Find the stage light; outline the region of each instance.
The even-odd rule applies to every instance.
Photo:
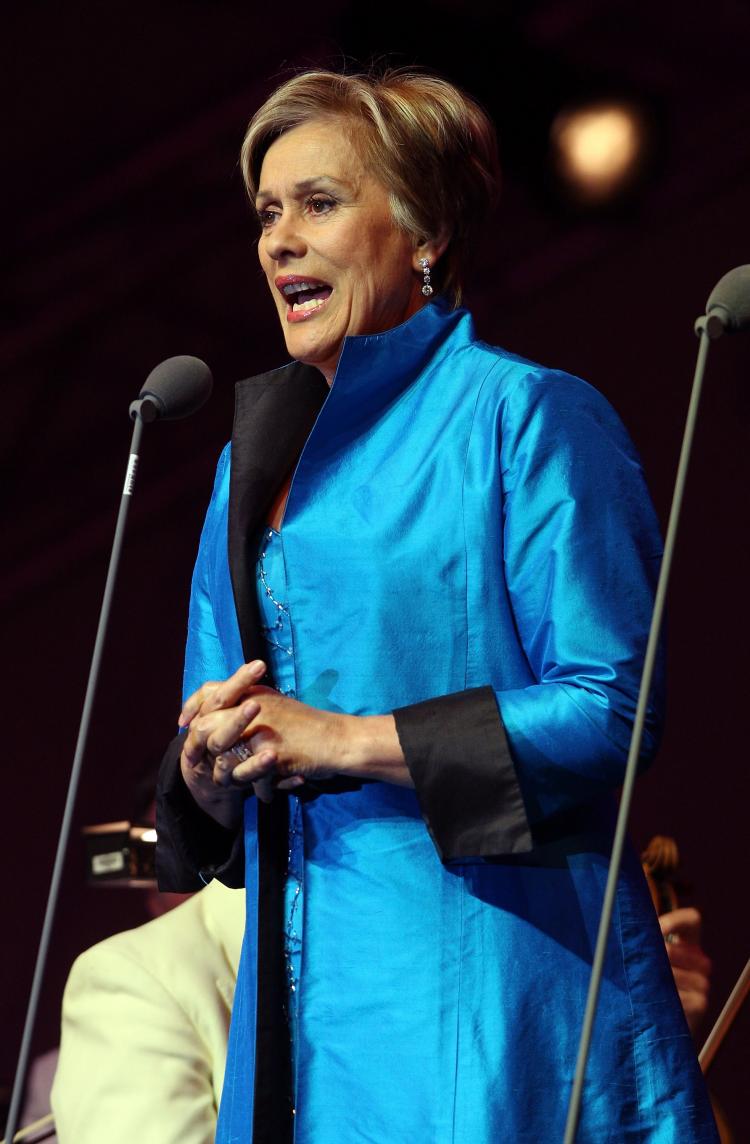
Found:
[[[585,204],[597,205],[613,200],[632,188],[643,169],[648,143],[648,126],[642,111],[629,103],[599,102],[565,109],[558,114],[552,124],[550,134],[553,168],[568,194],[573,198]]]

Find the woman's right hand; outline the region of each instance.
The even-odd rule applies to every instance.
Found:
[[[257,702],[249,700],[236,706],[197,716],[190,722],[181,753],[181,767],[183,778],[193,798],[203,811],[227,828],[234,829],[240,825],[245,794],[250,786],[232,782],[226,757],[219,759],[220,755],[225,755],[237,743],[248,724],[257,715],[259,708]]]
[[[244,799],[251,784],[235,783],[228,772],[229,762],[225,757],[217,761],[219,755],[228,752],[241,737],[248,724],[258,713],[259,706],[256,701],[244,698],[250,688],[259,683],[266,673],[266,663],[256,660],[244,665],[227,680],[206,682],[185,701],[179,719],[179,725],[187,728],[181,756],[181,767],[183,778],[193,798],[203,811],[227,828],[234,829],[241,824]],[[252,785],[257,796],[266,801],[271,797],[270,780],[261,780]]]

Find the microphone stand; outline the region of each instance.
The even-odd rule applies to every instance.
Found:
[[[606,947],[626,835],[628,820],[659,639],[668,584],[701,394],[709,344],[724,332],[724,326],[712,314],[698,318],[695,328],[700,340],[696,366],[671,506],[668,526],[640,686],[636,713],[626,767],[592,969],[563,1144],[574,1144],[579,1120],[585,1074],[603,971]]]
[[[149,396],[131,402],[130,414],[134,421],[128,463],[115,531],[95,642],[57,848],[18,1060],[5,1133],[6,1141],[13,1141],[21,1109],[32,1039],[49,948],[65,858],[99,676],[103,650],[120,559],[126,521],[135,483],[143,424],[159,417],[159,408]]]

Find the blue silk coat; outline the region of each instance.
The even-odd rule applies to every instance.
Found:
[[[544,1144],[562,1140],[610,847],[612,796],[623,776],[661,549],[657,527],[634,447],[608,403],[586,383],[476,341],[470,316],[437,302],[387,334],[347,339],[332,389],[321,403],[296,467],[282,530],[299,699],[321,708],[357,714],[397,711],[397,724],[417,790],[373,782],[304,802],[304,923],[295,1132],[297,1144]],[[618,889],[578,1140],[592,1143],[716,1141],[715,1130],[640,867],[628,857]],[[221,457],[193,582],[184,693],[210,678],[223,678],[261,648],[242,632],[242,609],[251,608],[253,544],[246,543],[247,574],[230,573],[227,544],[255,479],[252,448],[245,449],[241,473]],[[258,805],[249,798],[245,818],[247,924],[217,1141],[250,1144],[257,1068],[258,966]],[[257,441],[285,437],[283,410],[267,417],[276,374],[238,386],[238,411]],[[645,734],[645,756],[656,747],[660,701],[658,683]]]

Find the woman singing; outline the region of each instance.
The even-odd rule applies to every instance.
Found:
[[[238,386],[233,438],[220,460],[192,584],[181,733],[167,753],[160,786],[160,859],[163,888],[190,890],[213,877],[247,890],[247,921],[217,1140],[277,1144],[545,1144],[562,1140],[608,863],[613,795],[623,777],[661,550],[657,526],[634,447],[608,403],[586,383],[476,340],[470,315],[458,307],[469,255],[498,185],[496,141],[486,114],[454,86],[426,75],[344,76],[316,70],[283,84],[252,118],[241,163],[260,223],[259,257],[293,362]],[[715,1130],[640,865],[631,856],[621,875],[584,1097],[579,1141],[715,1141]],[[655,748],[660,717],[657,687],[645,731],[644,762]]]

